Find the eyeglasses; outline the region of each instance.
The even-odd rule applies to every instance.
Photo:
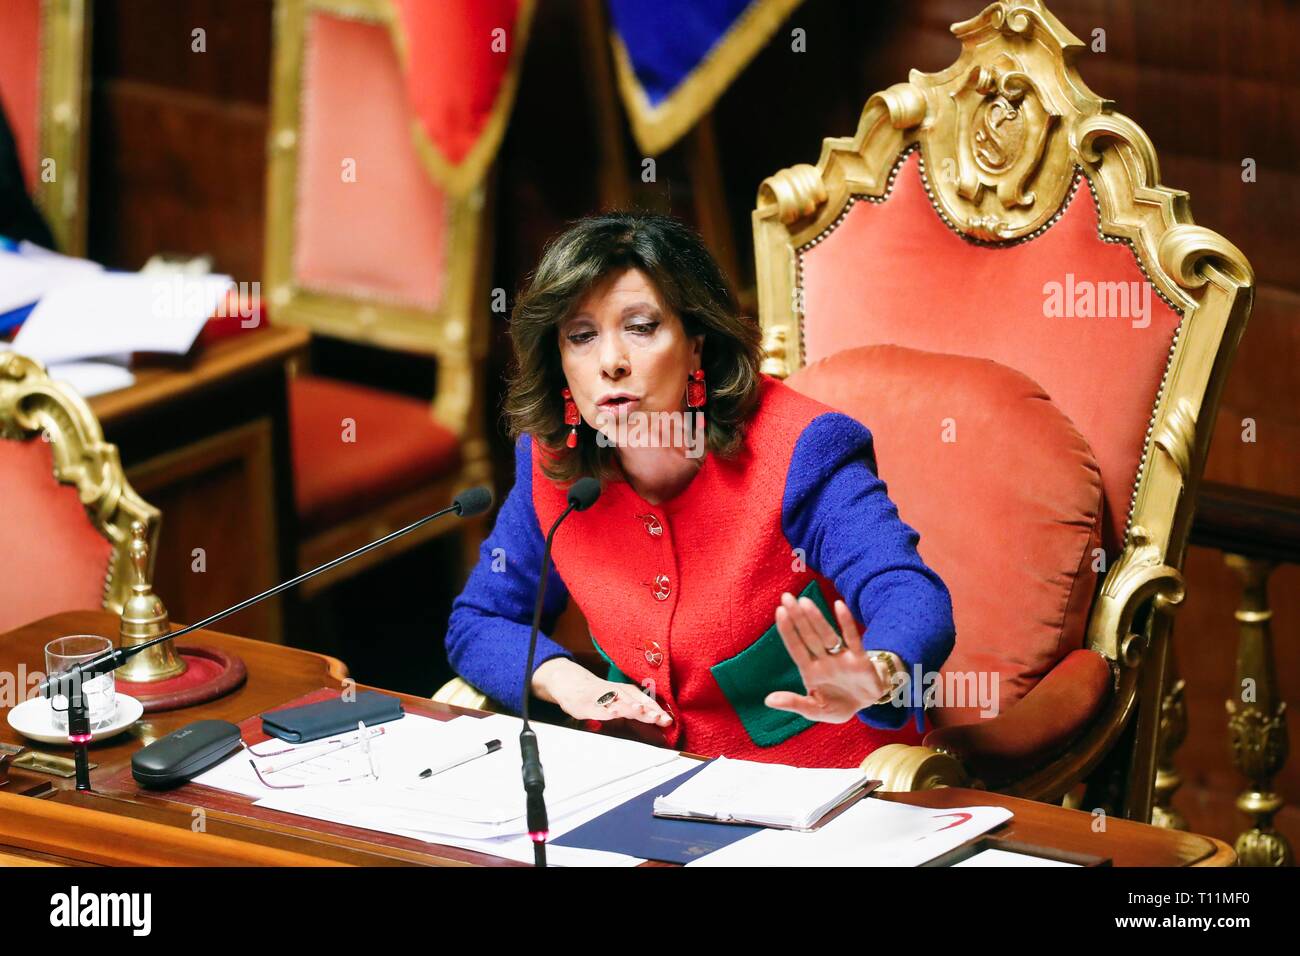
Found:
[[[283,759],[264,762],[261,767],[251,758],[249,763],[261,784],[271,789],[296,789],[316,785],[352,782],[370,779],[378,780],[379,774],[371,739],[385,733],[385,728],[366,728],[364,722],[358,721],[358,728],[356,732],[298,747],[291,747],[265,752],[258,752],[248,745],[243,746],[252,757],[264,759],[279,757]],[[338,778],[329,775],[336,772],[330,764],[314,767],[303,766],[314,760],[359,745],[369,768],[364,774]],[[268,782],[266,776],[299,767],[297,772],[289,777],[308,775],[302,782],[280,784]]]

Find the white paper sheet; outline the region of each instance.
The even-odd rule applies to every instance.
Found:
[[[858,768],[809,768],[718,757],[705,769],[669,793],[655,799],[654,810],[668,815],[696,816],[807,829],[868,779]]]
[[[57,363],[139,351],[183,354],[190,349],[201,330],[233,284],[229,276],[169,276],[113,273],[94,273],[66,282],[46,291],[13,340],[12,349],[48,365]]]
[[[811,832],[765,829],[685,865],[691,866],[917,866],[934,859],[1012,817],[1011,811],[1001,807],[979,806],[945,809],[930,809],[869,797],[857,802],[823,827]]]
[[[1080,864],[998,849],[990,848],[978,852],[964,860],[957,862],[952,866],[989,867],[1076,867]]]
[[[531,864],[534,858],[532,842],[526,836],[516,833],[496,837],[474,838],[433,832],[407,826],[416,819],[409,812],[378,803],[366,806],[363,801],[345,810],[329,799],[317,800],[314,794],[301,790],[302,797],[280,795],[257,801],[258,806],[402,836],[432,844],[458,847]],[[601,789],[596,800],[579,801],[584,804],[576,810],[571,800],[568,808],[548,802],[548,820],[552,839],[572,830],[621,804],[696,766],[699,761],[676,755],[672,762],[648,769],[639,774]],[[547,853],[548,864],[563,866],[636,866],[645,860],[620,853],[548,844]],[[521,809],[525,798],[520,783],[516,780],[517,801]],[[382,802],[383,792],[376,790],[363,795]]]
[[[317,783],[302,789],[281,790],[263,786],[254,773],[244,750],[196,778],[194,782],[258,798],[259,804],[288,810],[305,802],[363,816],[378,806],[390,821],[401,815],[403,829],[474,839],[524,834],[526,826],[520,779],[521,758],[517,738],[523,722],[513,716],[460,717],[447,722],[412,714],[381,725],[386,733],[372,740],[380,780],[340,784]],[[534,722],[545,774],[547,803],[555,817],[583,809],[652,769],[676,764],[682,758],[674,751],[636,742]],[[359,775],[365,772],[359,747],[322,757],[319,780]],[[421,781],[418,773],[492,740],[502,740],[501,750]],[[274,782],[299,782],[311,765],[299,765]],[[290,746],[276,741],[254,746],[262,754],[273,746]]]
[[[17,252],[0,251],[0,314],[29,306],[60,285],[102,272],[102,267],[94,262],[62,255],[24,241]]]
[[[52,379],[69,384],[83,399],[134,385],[135,378],[131,370],[120,364],[104,361],[80,361],[53,364],[46,369]]]

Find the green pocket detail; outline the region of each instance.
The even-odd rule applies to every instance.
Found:
[[[611,659],[603,650],[596,641],[593,635],[589,632],[589,636],[595,649],[606,662],[608,666],[607,680],[613,682],[632,683],[631,679],[621,672]]]
[[[733,657],[714,665],[710,670],[723,692],[735,709],[740,720],[754,743],[763,747],[775,746],[806,729],[815,723],[795,713],[768,707],[764,702],[767,695],[775,691],[787,691],[806,695],[806,690],[794,660],[790,657],[775,623],[751,645]],[[813,578],[799,595],[813,600],[838,635],[839,631],[817,581]]]

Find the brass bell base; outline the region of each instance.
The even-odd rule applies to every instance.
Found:
[[[133,683],[149,683],[171,679],[185,673],[188,665],[176,651],[173,641],[165,641],[135,656],[116,672],[118,679]],[[151,635],[140,637],[128,637],[123,635],[120,644],[123,649],[139,645],[160,634],[165,633],[165,629],[156,629]]]

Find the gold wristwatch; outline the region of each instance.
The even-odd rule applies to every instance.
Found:
[[[899,684],[896,683],[896,675],[906,673],[904,669],[899,666],[897,655],[891,652],[881,651],[866,651],[867,656],[872,660],[884,663],[888,672],[885,678],[888,688],[884,695],[870,706],[876,706],[888,702],[893,696]]]

